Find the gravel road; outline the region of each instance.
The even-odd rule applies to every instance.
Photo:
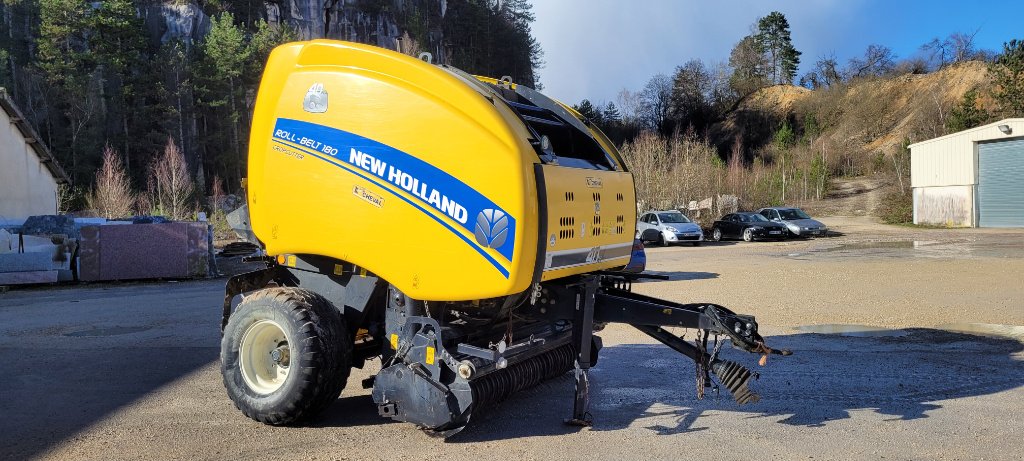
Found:
[[[572,381],[568,375],[519,394],[475,420],[465,431],[445,441],[431,438],[410,425],[382,420],[359,381],[375,372],[376,363],[354,372],[341,398],[312,427],[286,428],[267,427],[242,417],[225,395],[218,370],[219,308],[224,280],[12,290],[0,296],[0,460],[210,459],[638,459],[1020,459],[1024,441],[1024,231],[926,230],[881,226],[861,218],[826,220],[844,236],[806,241],[708,244],[700,247],[650,248],[648,268],[672,280],[634,284],[635,291],[678,301],[710,301],[756,316],[772,346],[793,349],[795,356],[769,359],[755,385],[763,401],[739,408],[725,395],[695,399],[693,364],[627,326],[610,326],[601,333],[606,346],[592,375],[594,428],[580,429],[562,425],[572,406]],[[757,369],[757,357],[727,349],[723,355]]]

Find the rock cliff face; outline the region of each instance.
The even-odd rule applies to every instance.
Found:
[[[413,17],[424,32],[418,39],[427,43],[416,43],[419,49],[432,52],[436,60],[444,59],[443,34],[439,24],[431,24],[429,18],[443,18],[447,8],[447,0],[387,0],[377,3],[355,0],[266,0],[264,4],[263,18],[270,24],[284,24],[294,29],[302,40],[329,38],[371,44],[390,49],[408,49],[408,44],[402,44],[403,36],[408,37],[408,30],[400,24],[399,17]],[[199,42],[210,29],[210,19],[196,1],[167,0],[139,8],[139,12],[145,22],[150,39],[155,44],[178,40],[188,45]]]
[[[139,8],[139,13],[145,24],[150,40],[155,43],[164,44],[172,41],[179,40],[189,46],[200,41],[210,29],[210,19],[203,11],[196,2],[165,1],[165,2],[153,4]]]
[[[432,52],[437,59],[443,53],[441,28],[439,24],[429,24],[431,17],[443,18],[447,8],[446,0],[394,0],[379,2],[374,6],[367,6],[370,2],[354,0],[274,0],[265,2],[267,21],[271,24],[286,24],[298,32],[300,39],[330,38],[370,44],[394,50],[402,49],[400,42],[408,31],[397,18],[411,16],[426,24],[423,38],[428,43],[417,43],[422,50]]]

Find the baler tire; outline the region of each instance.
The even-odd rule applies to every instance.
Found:
[[[345,385],[351,369],[352,342],[343,316],[328,300],[313,292],[302,289],[284,287],[265,289],[252,293],[241,302],[225,327],[221,347],[221,368],[224,385],[228,394],[238,409],[250,418],[268,425],[288,425],[308,420],[320,413],[337,399]],[[240,352],[246,333],[266,327],[267,325],[278,328],[288,346],[289,364],[289,372],[279,383],[274,382],[261,392],[249,385],[253,378],[243,370],[243,359],[253,367],[251,359],[244,359]],[[251,357],[260,357],[259,350],[253,349]]]

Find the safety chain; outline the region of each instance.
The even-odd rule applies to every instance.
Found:
[[[698,350],[698,360],[695,360],[696,367],[695,371],[696,381],[697,399],[702,400],[704,396],[705,386],[705,366],[703,358],[705,354],[705,350],[702,339],[702,333],[700,329],[696,329],[696,334],[695,343]]]

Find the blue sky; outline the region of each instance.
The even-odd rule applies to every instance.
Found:
[[[834,53],[841,63],[856,55],[860,55],[869,44],[876,43],[888,46],[901,58],[915,54],[921,45],[936,37],[943,38],[954,32],[976,33],[975,42],[979,48],[1000,51],[1003,43],[1013,38],[1024,39],[1024,1],[1004,1],[934,0],[930,1],[872,0],[737,0],[733,1],[661,0],[533,0],[536,19],[533,30],[544,51],[546,64],[539,74],[547,95],[573,104],[586,97],[595,101],[612,101],[622,88],[637,90],[652,76],[658,73],[671,74],[675,67],[691,59],[700,59],[710,63],[726,61],[733,45],[749,32],[756,19],[776,10],[785,14],[790,24],[794,46],[803,53],[799,76],[820,56]]]

